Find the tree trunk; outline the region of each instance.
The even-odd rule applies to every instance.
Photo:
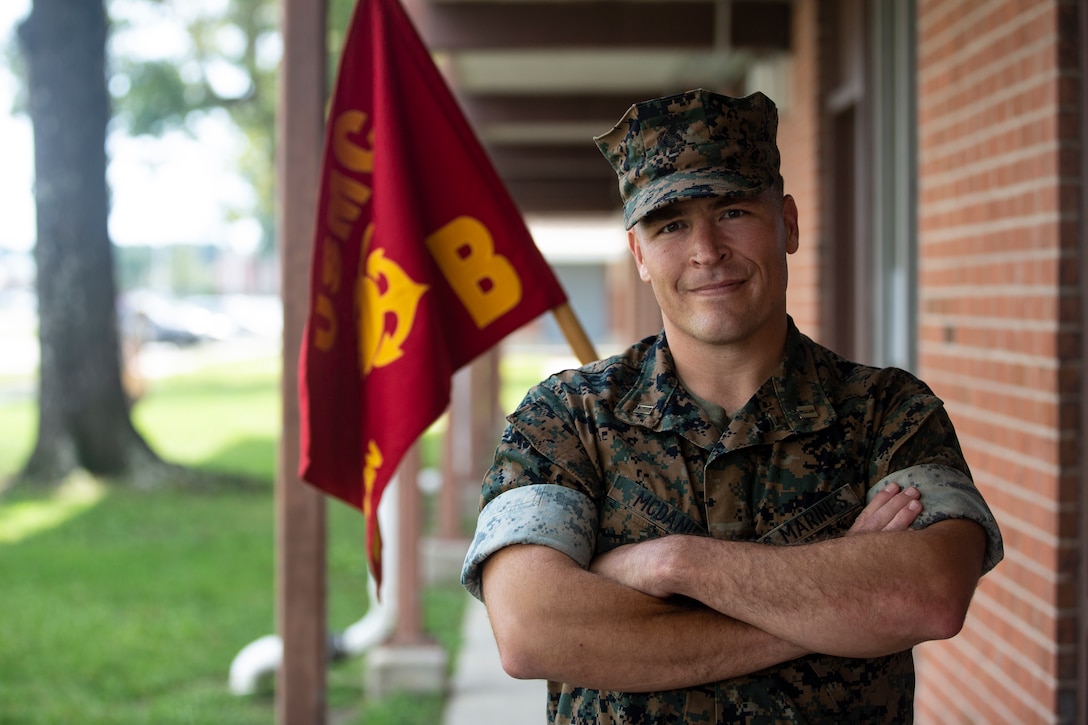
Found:
[[[110,113],[105,71],[105,53],[108,23],[102,0],[34,0],[32,13],[18,31],[28,67],[28,100],[35,138],[37,242],[35,247],[41,355],[39,390],[40,415],[37,442],[23,473],[24,480],[54,482],[79,467],[97,475],[126,476],[162,464],[132,425],[122,383],[112,253],[108,229],[109,196],[106,178],[105,138]]]

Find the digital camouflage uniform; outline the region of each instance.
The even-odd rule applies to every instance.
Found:
[[[586,568],[595,555],[617,547],[677,532],[786,546],[845,533],[870,496],[891,481],[920,488],[924,509],[914,528],[950,518],[969,518],[985,526],[988,536],[985,571],[1002,559],[1002,540],[992,516],[972,482],[950,422],[941,403],[922,382],[902,370],[869,368],[845,360],[798,333],[791,320],[784,363],[722,431],[678,381],[664,334],[644,340],[621,355],[551,377],[531,391],[512,415],[483,486],[483,507],[462,580],[475,596],[481,597],[478,566],[490,554],[511,543],[545,544],[564,552]],[[815,654],[742,677],[694,688],[645,694],[603,692],[549,682],[548,715],[550,723],[611,723],[627,725],[671,723],[903,723],[911,721],[914,676],[911,652],[907,651],[885,657],[858,660]]]

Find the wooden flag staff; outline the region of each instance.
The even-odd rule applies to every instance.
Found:
[[[563,334],[569,345],[582,365],[584,365],[599,359],[593,345],[568,302],[553,309],[552,313]]]

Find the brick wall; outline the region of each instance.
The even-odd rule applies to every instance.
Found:
[[[978,484],[994,510],[1005,536],[1006,560],[980,584],[963,634],[950,641],[919,647],[919,723],[1071,723],[1075,689],[1076,533],[1078,491],[1080,302],[1078,282],[1079,116],[1076,2],[1057,0],[918,0],[920,374],[946,402]]]
[[[799,251],[789,259],[788,309],[801,330],[818,341],[821,337],[821,325],[825,324],[819,303],[822,277],[820,265],[823,232],[821,225],[821,195],[818,172],[819,168],[820,105],[821,89],[819,54],[820,47],[817,17],[818,6],[815,0],[799,0],[795,6],[793,21],[793,52],[791,94],[788,104],[776,98],[784,107],[780,115],[779,141],[786,192],[794,196],[799,208],[800,242]]]

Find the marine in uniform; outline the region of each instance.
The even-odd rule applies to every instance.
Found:
[[[462,582],[477,597],[484,598],[483,571],[492,556],[513,546],[548,547],[589,572],[611,552],[670,536],[697,537],[777,547],[804,547],[849,536],[861,513],[874,509],[894,491],[913,500],[910,528],[919,531],[948,520],[971,520],[986,534],[979,577],[1003,558],[1000,530],[975,486],[943,404],[924,383],[905,371],[870,367],[848,361],[802,334],[787,314],[779,321],[784,339],[775,367],[746,402],[730,411],[688,389],[669,343],[669,319],[685,313],[655,287],[667,328],[610,358],[554,375],[532,389],[512,415],[485,480],[477,532],[465,563]],[[785,644],[781,656],[768,655],[769,666],[705,682],[695,673],[680,687],[604,689],[588,682],[549,680],[547,711],[549,723],[611,723],[628,725],[670,723],[905,723],[912,719],[914,674],[910,648],[858,657],[863,650],[823,651],[801,641]],[[627,228],[674,203],[691,199],[747,199],[780,185],[776,109],[762,93],[739,99],[699,90],[638,104],[598,144],[619,175]],[[714,609],[714,604],[678,594],[663,597],[663,606],[692,610]],[[540,590],[561,598],[565,583],[556,579]],[[582,644],[555,642],[575,660]],[[684,652],[662,652],[661,657],[683,660]],[[615,637],[632,636],[618,628]]]

